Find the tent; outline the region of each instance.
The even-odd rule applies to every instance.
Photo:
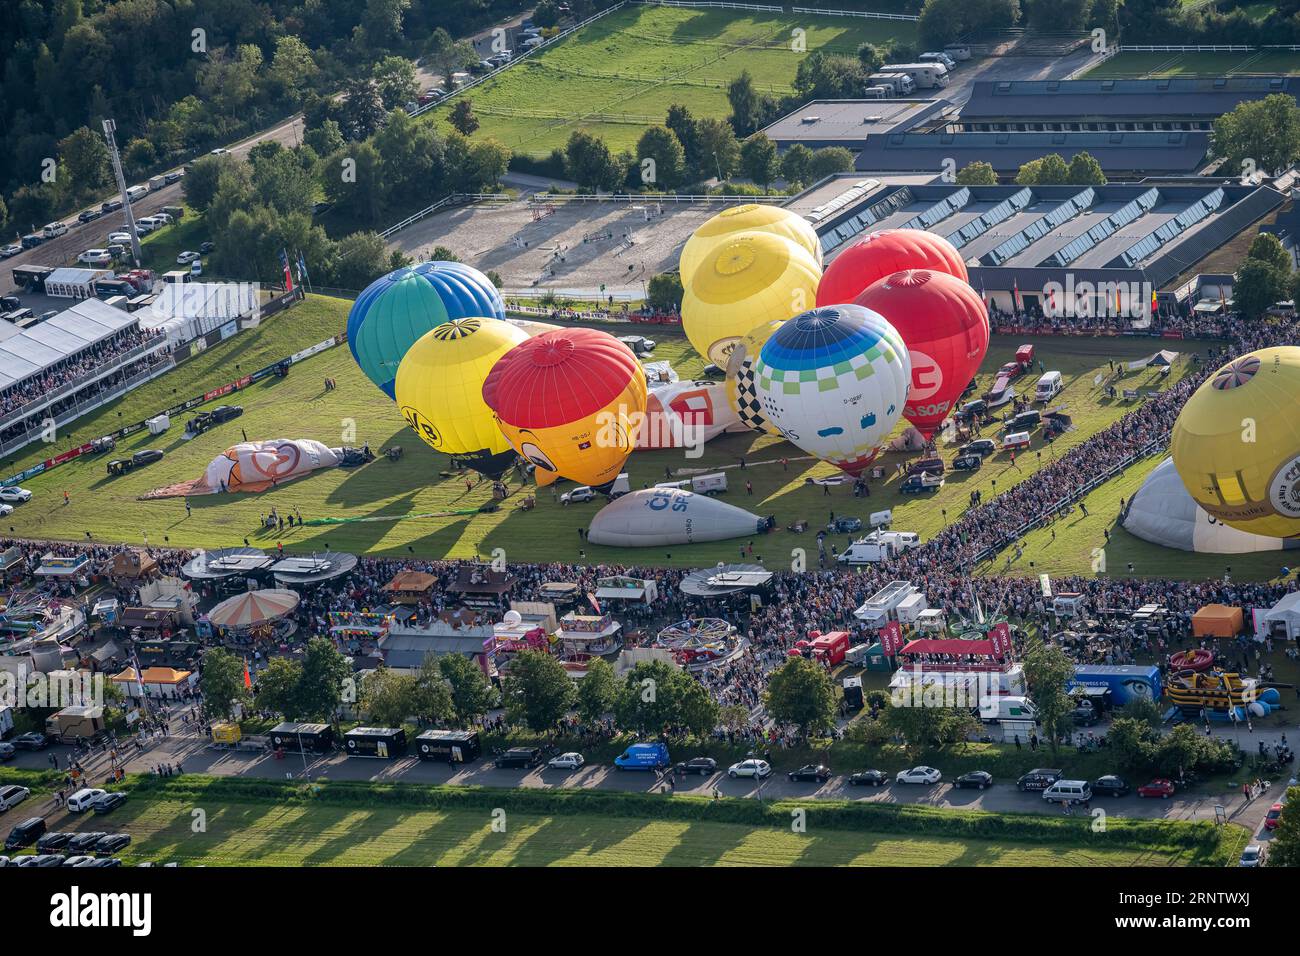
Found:
[[[937,654],[982,656],[993,657],[995,654],[992,640],[936,639],[918,639],[911,641],[901,649],[900,654]]]
[[[1272,630],[1274,623],[1281,623],[1285,628],[1286,638],[1295,640],[1300,634],[1300,591],[1288,593],[1263,615],[1263,619]]]
[[[1218,604],[1210,604],[1203,607],[1192,616],[1193,637],[1234,637],[1242,632],[1244,628],[1242,608]]]
[[[214,626],[241,629],[254,627],[283,617],[293,612],[298,605],[300,598],[296,592],[282,589],[261,589],[240,594],[221,602],[208,615],[209,622]]]

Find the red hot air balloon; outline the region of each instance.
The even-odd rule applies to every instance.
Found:
[[[860,293],[877,281],[902,270],[925,269],[945,273],[966,282],[969,278],[966,266],[960,254],[952,244],[937,234],[917,229],[890,229],[871,233],[841,252],[825,270],[818,287],[816,302],[819,307],[853,302]]]
[[[910,353],[913,377],[903,415],[928,441],[953,408],[986,355],[990,332],[987,309],[979,294],[965,282],[944,273],[927,270],[903,270],[876,282],[856,297],[855,303],[882,315],[897,328]]]

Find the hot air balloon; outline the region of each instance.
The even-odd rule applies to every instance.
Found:
[[[726,209],[709,219],[694,232],[683,248],[679,262],[679,274],[684,287],[688,284],[697,268],[706,261],[709,253],[721,242],[741,232],[757,232],[770,233],[792,241],[809,252],[819,267],[822,261],[822,253],[819,239],[813,226],[801,216],[782,207],[756,204],[745,204]]]
[[[395,383],[396,400],[403,416],[418,436],[437,451],[457,457],[468,466],[492,478],[500,477],[518,456],[501,432],[482,395],[483,381],[499,359],[528,336],[524,331],[502,320],[489,318],[464,318],[447,321],[421,336],[410,348],[399,367]]]
[[[820,306],[853,302],[860,293],[875,282],[896,272],[911,269],[925,269],[946,273],[966,282],[968,278],[967,268],[960,254],[952,244],[937,234],[918,229],[890,229],[871,233],[841,251],[826,269],[818,289],[816,305]]]
[[[854,304],[809,310],[782,325],[765,343],[753,368],[756,390],[768,419],[779,429],[781,435],[805,451],[856,477],[876,458],[884,440],[900,419],[911,377],[910,359],[901,336],[881,315]]]
[[[900,332],[911,359],[911,386],[903,414],[927,441],[950,413],[985,356],[989,340],[989,324],[986,306],[980,296],[965,282],[944,273],[927,270],[907,270],[873,283],[854,302],[883,316]]]
[[[390,397],[394,397],[394,381],[400,362],[412,344],[432,328],[451,319],[471,317],[491,317],[504,320],[504,304],[494,285],[484,274],[469,266],[454,262],[425,262],[412,267],[395,270],[371,283],[358,297],[350,311],[347,326],[348,343],[356,362],[366,376]]]
[[[1300,396],[1300,347],[1286,346],[1250,352],[1224,365],[1199,387],[1187,401],[1176,420],[1170,443],[1174,464],[1191,497],[1214,518],[1236,529],[1260,535],[1284,538],[1300,535],[1300,418],[1295,412]]]
[[[728,400],[741,423],[754,430],[768,435],[779,435],[779,431],[766,419],[754,388],[752,369],[763,344],[786,320],[772,320],[757,327],[740,339],[731,352],[726,369],[726,384]]]
[[[741,337],[764,322],[786,319],[811,307],[821,272],[812,256],[791,241],[766,233],[739,233],[714,248],[685,287],[681,312],[684,331],[698,353],[725,370],[731,349]]]
[[[606,332],[577,328],[547,332],[521,342],[499,359],[482,385],[482,397],[495,415],[499,428],[517,451],[536,466],[537,484],[545,486],[561,476],[599,489],[614,482],[632,449],[636,429],[645,412],[648,392],[644,372],[631,349]]]

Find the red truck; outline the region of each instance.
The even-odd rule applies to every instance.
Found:
[[[848,632],[842,631],[834,631],[823,634],[814,631],[809,634],[810,642],[809,646],[814,659],[825,662],[832,666],[836,665],[844,660],[850,645],[850,636]]]

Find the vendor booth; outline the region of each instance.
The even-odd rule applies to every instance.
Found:
[[[328,724],[283,722],[272,729],[267,736],[273,749],[287,751],[308,753],[312,752],[323,753],[332,749],[334,741],[333,731]]]
[[[1270,609],[1263,613],[1263,620],[1269,634],[1292,640],[1300,638],[1300,591],[1289,593],[1282,598]]]
[[[133,549],[113,555],[107,572],[115,583],[132,584],[142,583],[160,574],[158,563],[151,555],[140,549]]]
[[[494,570],[490,565],[474,564],[457,568],[454,579],[448,588],[448,592],[458,596],[461,602],[470,607],[493,609],[503,609],[508,607],[508,600],[517,578],[506,571]]]
[[[411,571],[403,571],[396,574],[387,584],[384,589],[394,603],[411,605],[426,602],[432,603],[434,591],[438,579],[433,575],[425,572]]]
[[[420,760],[453,763],[466,763],[477,759],[481,754],[481,745],[478,733],[474,731],[452,730],[426,730],[416,737],[417,755]]]
[[[401,728],[358,727],[344,734],[344,746],[346,754],[351,757],[367,757],[383,759],[392,759],[406,755],[407,749],[407,742],[405,730]]]
[[[111,682],[128,698],[137,699],[142,697],[152,699],[176,699],[184,696],[185,692],[197,685],[198,675],[194,672],[166,667],[157,666],[142,668],[138,678],[135,667],[129,667],[111,678]]]
[[[1192,620],[1192,628],[1193,636],[1198,638],[1205,637],[1228,638],[1235,637],[1243,631],[1244,627],[1243,613],[1241,608],[1215,604],[1211,604],[1203,607],[1194,614]]]
[[[613,601],[652,604],[657,596],[656,582],[652,580],[620,575],[598,578],[595,596],[598,602]]]

